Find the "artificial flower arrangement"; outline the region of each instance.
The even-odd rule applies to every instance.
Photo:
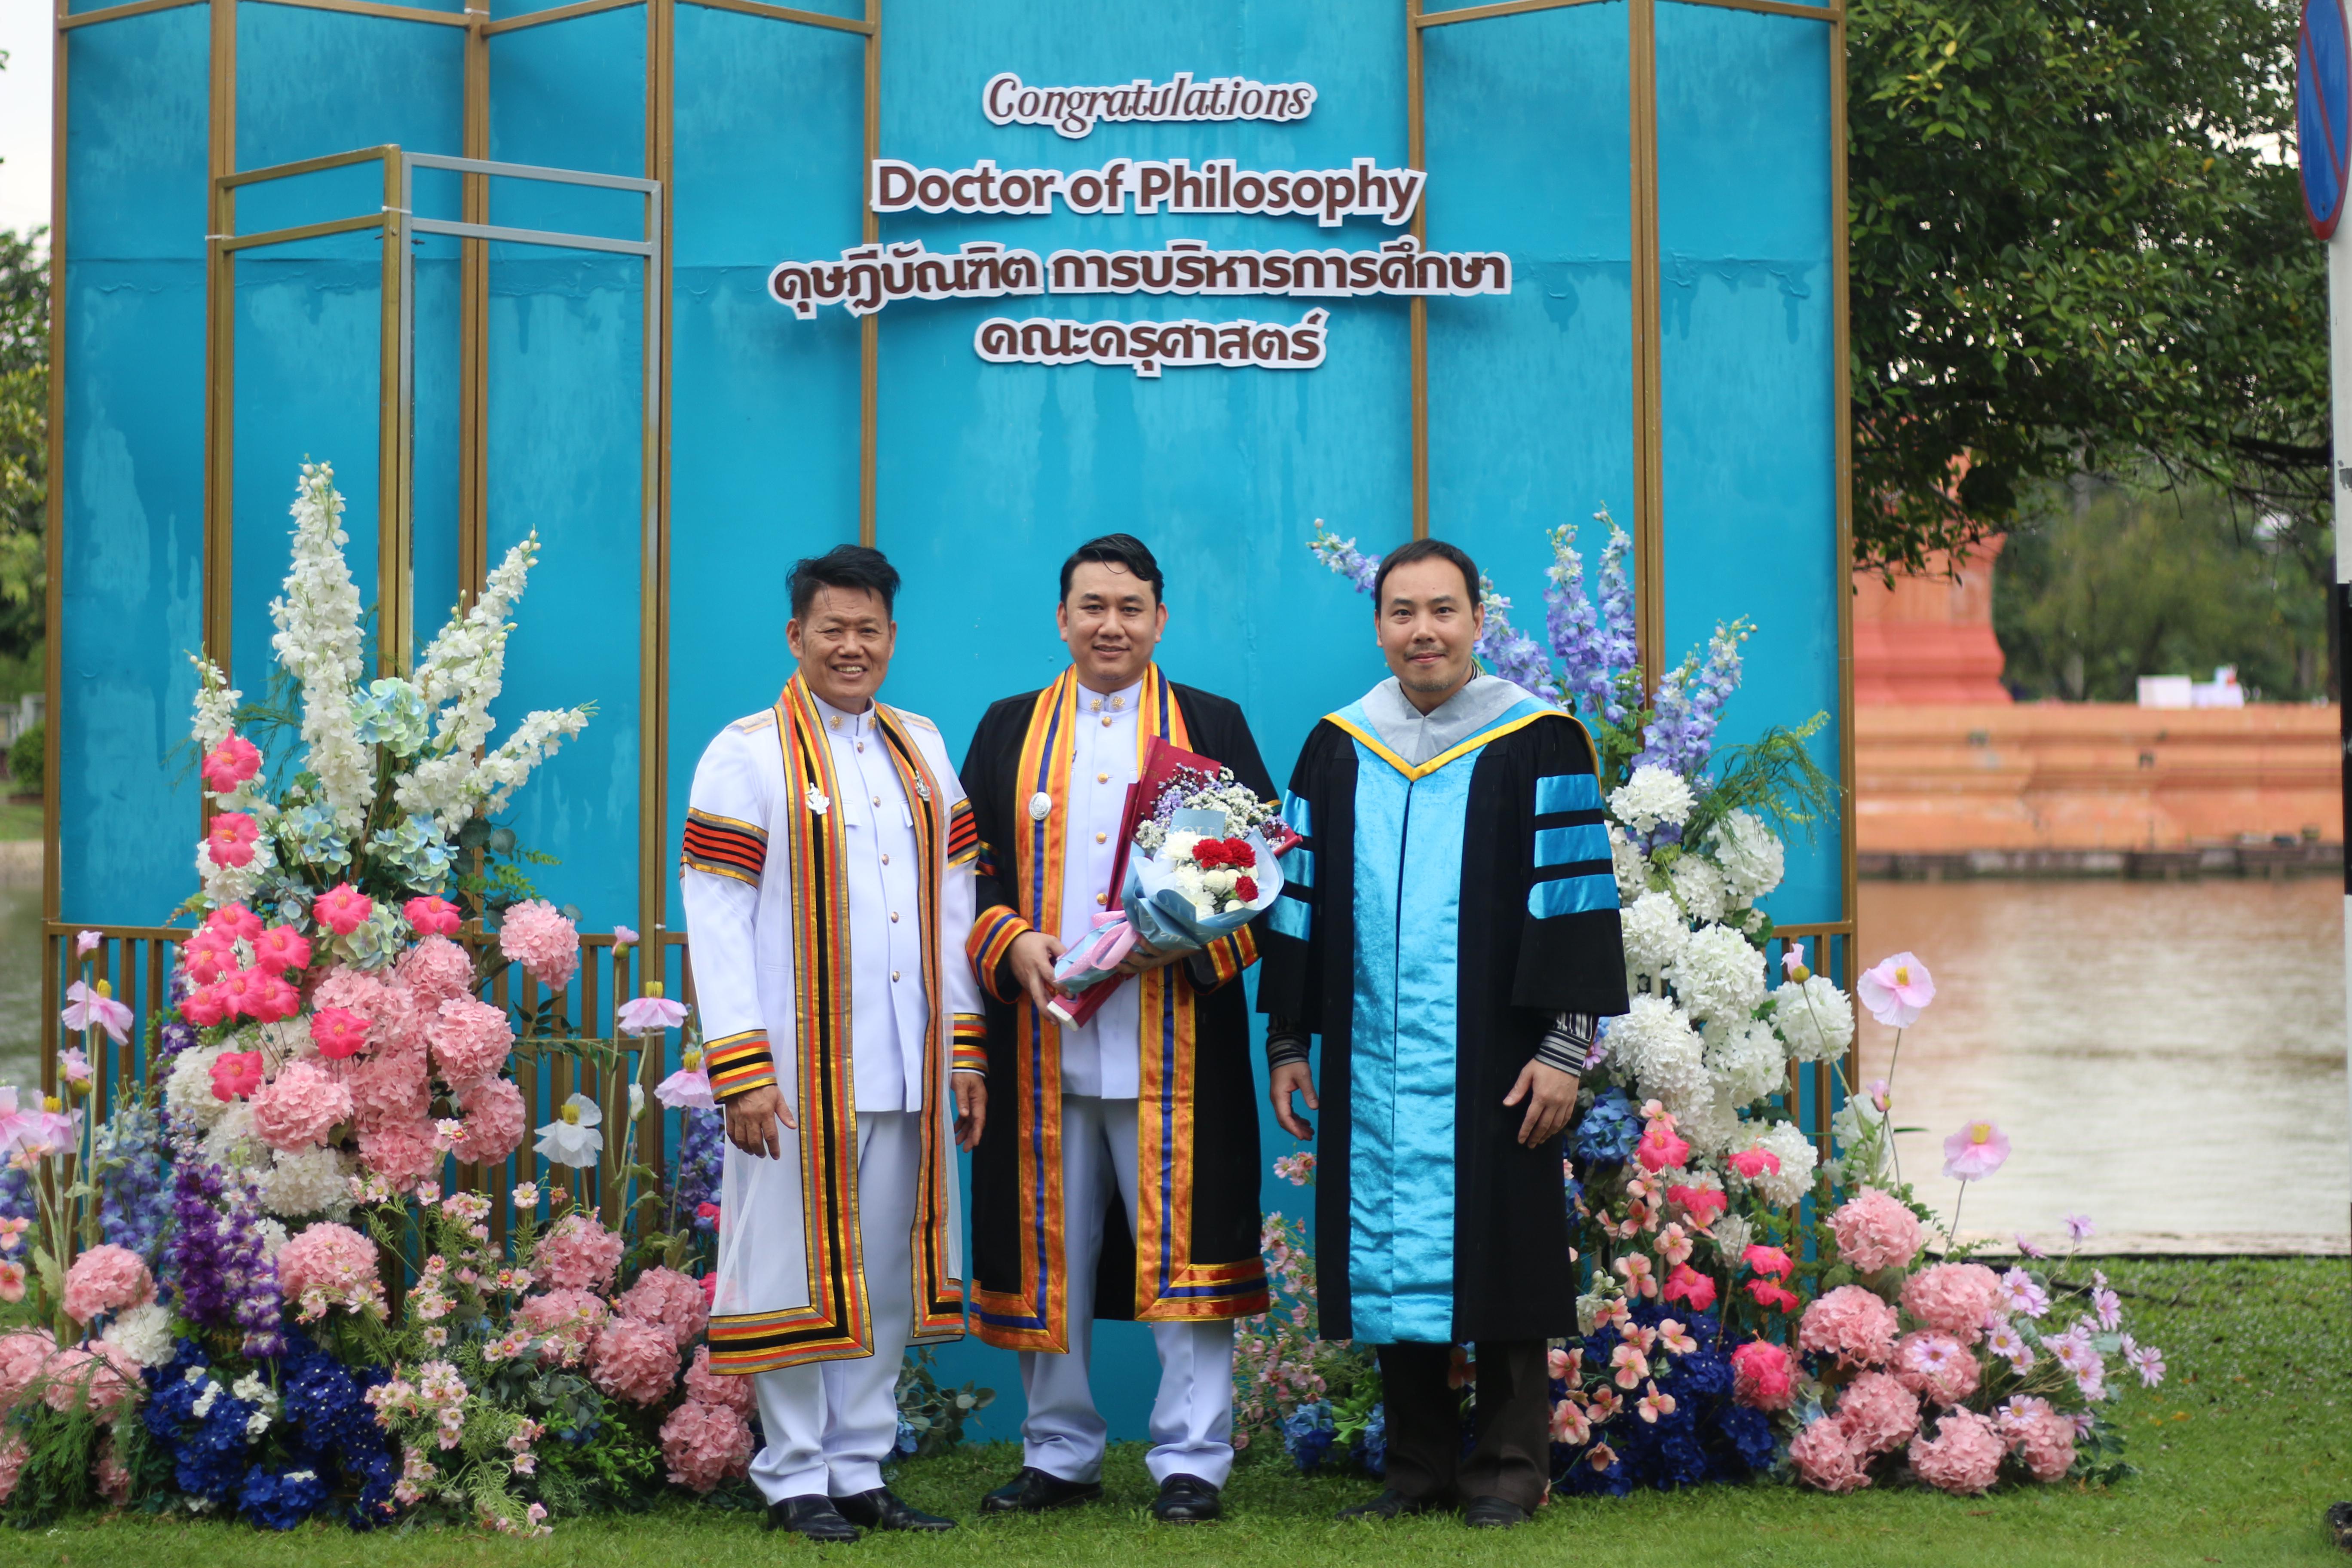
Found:
[[[107,1502],[233,1514],[269,1529],[330,1517],[363,1528],[414,1515],[535,1533],[553,1516],[635,1501],[667,1484],[701,1495],[741,1484],[755,1441],[750,1383],[711,1373],[703,1340],[724,1131],[693,1041],[654,1097],[684,1121],[676,1165],[661,1173],[638,1160],[638,1057],[688,1020],[655,983],[617,1007],[613,1038],[580,1037],[564,1013],[583,950],[572,915],[532,896],[512,833],[488,820],[591,710],[538,711],[489,745],[512,611],[540,546],[526,538],[431,644],[412,676],[363,682],[362,618],[329,468],[305,464],[294,508],[293,564],[274,610],[277,658],[300,703],[252,709],[202,659],[194,732],[212,807],[169,1006],[147,1023],[148,1078],[101,1121],[83,1113],[87,1057],[62,1054],[64,1100],[19,1110],[16,1090],[0,1088],[0,1297],[23,1321],[0,1337],[0,1510],[20,1524]],[[488,1194],[441,1190],[449,1160],[498,1167],[529,1135],[516,1067],[552,1054],[572,1058],[586,1087],[537,1131],[536,1152],[565,1177],[514,1188],[507,1245],[494,1243]],[[86,975],[69,987],[66,1026],[130,1039],[130,1010]],[[302,751],[272,769],[239,722],[298,727]],[[550,994],[512,1012],[482,999],[510,968]],[[915,1403],[971,1409],[986,1395],[930,1386]],[[618,1179],[619,1202],[599,1212],[599,1166]],[[902,1422],[901,1447],[911,1453],[926,1435]]]

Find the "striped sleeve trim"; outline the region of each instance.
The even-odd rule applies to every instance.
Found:
[[[704,1049],[704,1061],[715,1100],[724,1102],[759,1088],[772,1086],[777,1081],[770,1043],[765,1029],[752,1029],[706,1043]]]
[[[1004,962],[1013,942],[1034,928],[1009,906],[997,905],[982,911],[974,921],[966,949],[981,984],[996,1001],[1009,1004],[1018,999],[1019,988],[1003,971]]]
[[[947,838],[947,864],[951,867],[959,867],[972,862],[978,858],[981,847],[975,817],[968,799],[957,803],[950,808]]]
[[[1221,985],[1237,977],[1259,958],[1253,930],[1245,925],[1231,936],[1210,943],[1205,951],[1213,971],[1216,984]]]
[[[984,1016],[971,1014],[956,1014],[953,1018],[952,1070],[986,1075],[988,1065],[986,1045],[987,1030]]]
[[[685,828],[682,864],[687,868],[757,885],[763,871],[768,833],[752,824],[698,810],[689,810]]]

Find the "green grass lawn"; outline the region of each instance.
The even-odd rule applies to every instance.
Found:
[[[2111,1268],[2138,1337],[2167,1351],[2172,1379],[2159,1391],[2128,1393],[2119,1406],[2140,1474],[2105,1491],[2036,1487],[1967,1500],[1909,1489],[1832,1499],[1773,1484],[1554,1502],[1521,1531],[1475,1534],[1446,1520],[1339,1525],[1330,1514],[1372,1489],[1365,1480],[1301,1479],[1276,1462],[1244,1463],[1228,1491],[1226,1521],[1186,1530],[1154,1526],[1139,1447],[1115,1449],[1102,1504],[1038,1520],[978,1521],[971,1517],[980,1493],[1012,1474],[1018,1454],[1010,1445],[989,1445],[903,1468],[895,1484],[914,1503],[967,1520],[967,1528],[939,1538],[877,1537],[835,1552],[864,1560],[939,1565],[1132,1563],[1149,1560],[1219,1564],[1605,1563],[1614,1568],[1710,1568],[1719,1564],[1918,1564],[1927,1568],[2016,1568],[2027,1564],[2341,1563],[2320,1522],[2327,1503],[2352,1495],[2352,1264],[2344,1259],[2122,1263]],[[798,1560],[820,1549],[761,1531],[750,1511],[681,1504],[640,1515],[564,1522],[551,1538],[526,1543],[439,1528],[363,1536],[317,1525],[283,1535],[175,1519],[84,1520],[0,1541],[0,1561],[80,1565],[209,1563],[239,1568],[536,1564],[635,1568],[715,1568]]]
[[[45,837],[45,818],[43,806],[37,802],[19,804],[0,799],[0,841],[37,840]]]

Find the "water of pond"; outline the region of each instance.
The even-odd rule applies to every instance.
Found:
[[[1930,965],[1938,996],[1903,1040],[1895,1086],[1897,1124],[1926,1129],[1898,1139],[1906,1173],[1937,1206],[1948,1206],[1958,1188],[1940,1175],[1942,1139],[1971,1119],[1994,1118],[2013,1142],[2007,1165],[1969,1191],[1960,1221],[1965,1232],[2055,1231],[2063,1214],[2086,1214],[2105,1232],[2344,1236],[2352,1190],[2346,1072],[2343,894],[2331,879],[2294,881],[1864,883],[1860,912],[1864,962],[1907,948]],[[1864,1077],[1885,1076],[1895,1034],[1864,1018]]]

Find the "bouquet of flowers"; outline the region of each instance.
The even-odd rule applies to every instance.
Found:
[[[1161,952],[1192,952],[1234,932],[1271,904],[1284,886],[1276,858],[1298,841],[1274,805],[1262,799],[1218,763],[1155,739],[1147,751],[1141,780],[1130,787],[1120,855],[1112,877],[1119,908],[1096,916],[1094,929],[1056,963],[1056,982],[1067,994],[1055,999],[1050,1009],[1065,1025],[1083,1025],[1117,986],[1118,966],[1139,942]]]

